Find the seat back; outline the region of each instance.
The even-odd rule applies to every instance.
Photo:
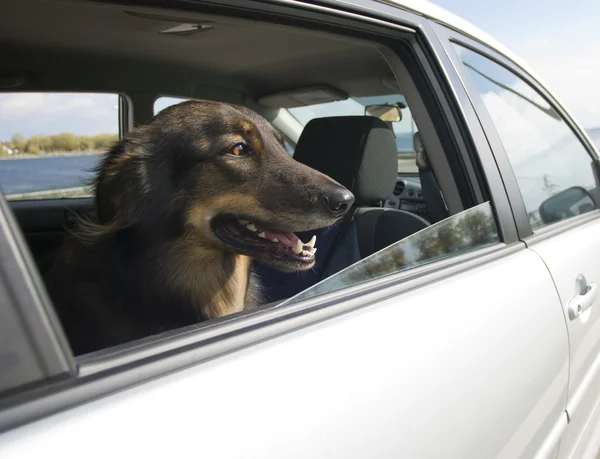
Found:
[[[423,196],[429,220],[433,223],[443,220],[449,216],[447,208],[433,170],[432,170],[428,156],[423,144],[419,133],[414,133],[414,147],[416,154],[416,163],[419,170],[419,174]]]

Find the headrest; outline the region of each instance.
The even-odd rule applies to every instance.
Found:
[[[413,137],[414,148],[416,155],[416,164],[419,170],[429,170],[430,168],[429,160],[425,149],[420,136],[419,132],[416,132]]]
[[[305,127],[295,149],[294,159],[329,176],[350,190],[355,196],[358,206],[370,206],[392,195],[397,175],[397,150],[393,132],[386,123],[375,117],[361,116],[349,116],[347,117],[329,117],[312,119]]]

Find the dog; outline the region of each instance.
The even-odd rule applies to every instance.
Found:
[[[335,224],[352,206],[354,198],[351,192],[329,177],[296,161],[286,152],[281,134],[256,112],[242,106],[206,101],[189,101],[164,109],[148,123],[133,130],[107,153],[96,171],[94,182],[96,211],[93,217],[80,220],[59,251],[45,277],[49,294],[55,305],[74,354],[79,355],[256,307],[259,303],[260,283],[252,271],[253,259],[281,271],[293,272],[311,269],[315,262],[315,238],[303,243],[293,232],[314,230]]]

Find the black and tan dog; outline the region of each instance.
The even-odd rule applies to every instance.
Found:
[[[256,306],[258,283],[251,271],[251,258],[283,271],[309,270],[314,264],[315,241],[301,242],[293,231],[307,231],[332,225],[346,213],[355,198],[349,191],[328,177],[293,160],[284,149],[281,136],[266,120],[247,108],[212,102],[187,102],[165,109],[148,124],[132,131],[108,153],[100,166],[95,183],[97,215],[94,222],[82,221],[60,251],[46,277],[48,288],[75,354],[81,354]]]

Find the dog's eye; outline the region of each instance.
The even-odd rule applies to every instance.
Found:
[[[231,154],[237,156],[242,156],[250,154],[253,152],[251,148],[245,144],[241,142],[233,146],[229,152]]]

